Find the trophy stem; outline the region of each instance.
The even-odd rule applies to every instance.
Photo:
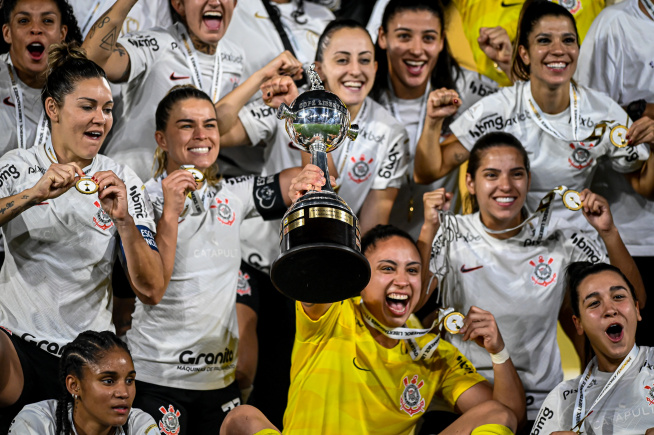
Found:
[[[310,147],[311,155],[311,164],[318,166],[323,172],[326,180],[326,184],[322,187],[321,191],[327,191],[334,192],[330,182],[330,177],[328,167],[328,162],[325,143],[321,141],[317,141],[312,143]]]

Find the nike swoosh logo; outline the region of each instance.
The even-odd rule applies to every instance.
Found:
[[[463,265],[462,265],[460,269],[461,273],[466,273],[483,268],[483,265],[471,268],[465,268],[465,264]]]
[[[525,2],[510,3],[508,4],[504,2],[504,0],[501,3],[501,7],[508,7],[519,6],[523,4]]]
[[[270,19],[268,18],[270,17],[261,15],[257,12],[255,12],[255,18],[264,19]]]
[[[358,366],[356,362],[356,357],[354,357],[353,360],[353,365],[358,369],[364,371],[372,371]]]
[[[15,104],[10,101],[10,97],[7,97],[3,100],[4,104],[5,104],[12,107],[15,107]]]
[[[170,74],[170,80],[176,81],[177,80],[181,80],[188,79],[191,77],[185,76],[176,76],[174,72]]]

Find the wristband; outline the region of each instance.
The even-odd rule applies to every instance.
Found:
[[[288,209],[284,202],[284,198],[279,181],[279,174],[274,175],[262,177],[262,176],[255,177],[253,195],[255,206],[261,217],[265,220],[280,219]]]
[[[510,357],[509,353],[505,346],[501,351],[495,354],[490,353],[491,359],[493,364],[502,364],[506,362]]]

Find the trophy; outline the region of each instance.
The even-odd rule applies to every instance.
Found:
[[[368,284],[370,277],[370,265],[361,251],[361,238],[358,219],[346,202],[335,193],[331,185],[327,161],[327,153],[337,149],[346,138],[357,139],[358,126],[350,124],[350,115],[346,107],[336,95],[325,90],[312,64],[309,74],[311,89],[301,94],[288,106],[282,102],[277,111],[277,117],[285,120],[286,130],[296,148],[311,153],[311,163],[317,166],[324,172],[326,184],[321,191],[310,190],[292,205],[283,217],[280,230],[281,255],[272,263],[271,274],[272,282],[280,292],[296,300],[309,303],[326,303],[340,301],[357,295]]]

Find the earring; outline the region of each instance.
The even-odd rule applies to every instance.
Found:
[[[73,399],[75,402],[78,398],[78,395],[76,394],[72,394]]]

